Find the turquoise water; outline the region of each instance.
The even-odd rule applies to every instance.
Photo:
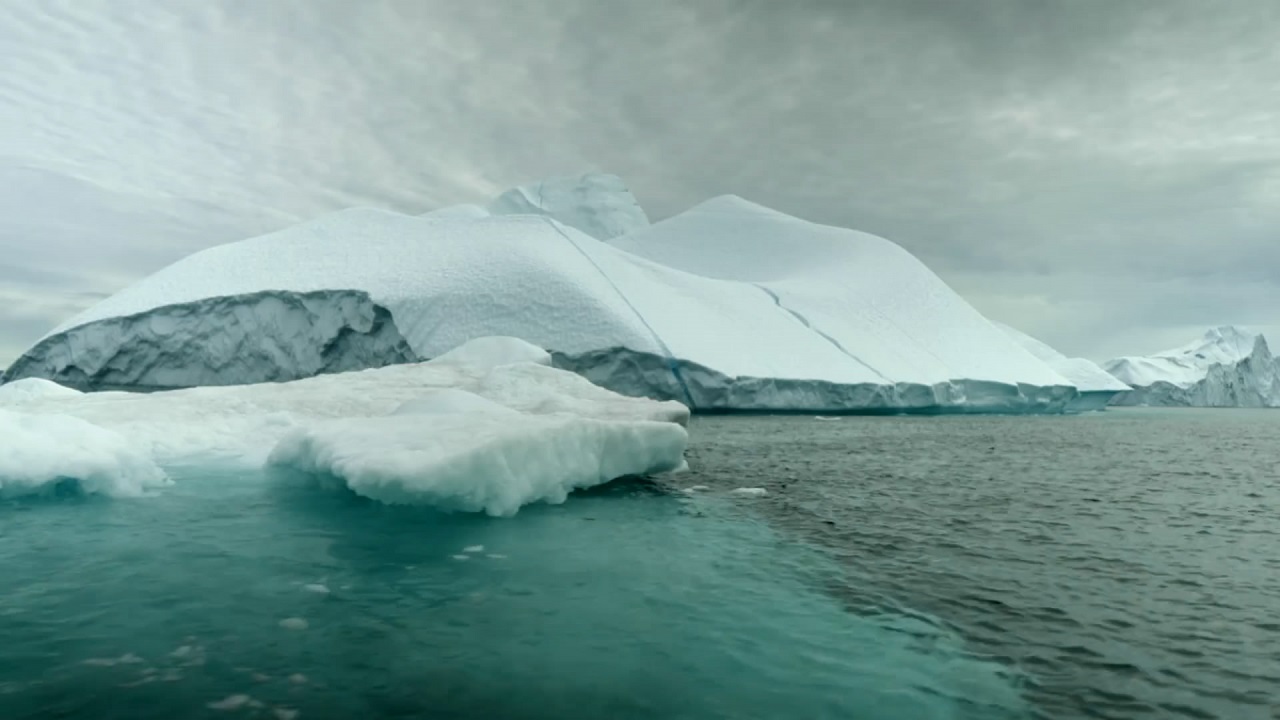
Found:
[[[815,545],[776,533],[747,501],[716,492],[689,496],[645,482],[622,482],[574,496],[563,506],[529,506],[514,518],[498,519],[383,506],[294,477],[188,469],[173,472],[178,483],[155,497],[115,501],[71,497],[0,502],[0,718],[56,717],[100,720],[203,717],[354,718],[1019,718],[1028,716],[1021,673],[973,655],[959,637],[926,615],[853,610],[833,590],[866,582]]]

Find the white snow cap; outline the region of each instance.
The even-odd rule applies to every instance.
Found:
[[[649,219],[622,179],[614,175],[598,173],[589,173],[578,176],[548,178],[539,182],[514,188],[503,193],[488,205],[487,212],[496,215],[527,214],[546,216],[599,240],[606,240],[649,226]]]

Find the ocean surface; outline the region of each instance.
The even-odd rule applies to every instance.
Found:
[[[1123,410],[1078,417],[813,418],[800,416],[698,417],[691,426],[690,472],[655,481],[622,481],[501,519],[384,506],[289,475],[173,467],[176,484],[148,498],[113,500],[70,496],[0,501],[0,718],[485,718],[1278,718],[1280,708],[1280,411]],[[742,487],[765,488],[764,497],[732,492]]]

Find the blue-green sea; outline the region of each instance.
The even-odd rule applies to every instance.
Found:
[[[1272,718],[1280,685],[1280,412],[1128,410],[1065,418],[924,418],[696,417],[691,426],[690,473],[648,481],[628,480],[573,495],[563,506],[529,505],[513,518],[441,514],[429,509],[383,506],[294,476],[193,467],[169,468],[177,483],[148,498],[51,497],[0,502],[0,718],[515,718]],[[733,494],[738,487],[764,487],[764,497]]]

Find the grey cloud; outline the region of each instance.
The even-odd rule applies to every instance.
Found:
[[[986,311],[1072,353],[1092,356],[1149,351],[1209,324],[1234,322],[1274,327],[1280,292],[1280,167],[1279,4],[1265,0],[1209,4],[1193,0],[1026,2],[1018,0],[703,1],[493,0],[489,2],[297,0],[122,6],[112,0],[53,0],[0,10],[0,100],[13,109],[0,120],[0,158],[67,180],[82,192],[49,180],[6,207],[0,222],[0,249],[9,268],[67,267],[72,279],[33,284],[30,292],[107,291],[201,246],[267,230],[342,206],[366,204],[412,211],[485,198],[505,187],[554,174],[597,168],[624,176],[653,218],[668,216],[708,197],[731,192],[813,220],[875,232],[903,244]],[[0,320],[0,333],[30,339],[31,331]],[[59,241],[32,243],[33,225]],[[31,221],[33,207],[59,207]]]

